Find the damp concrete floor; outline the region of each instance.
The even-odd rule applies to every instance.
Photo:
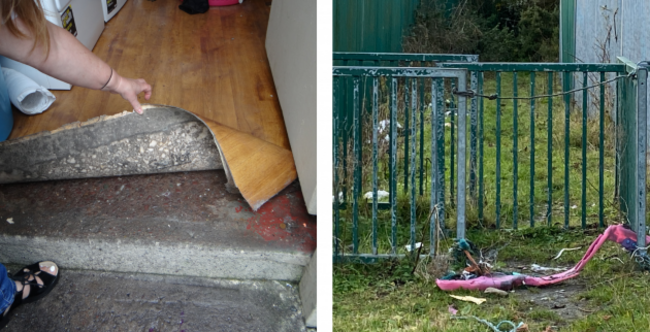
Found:
[[[86,270],[157,274],[164,265],[166,273],[171,275],[237,279],[298,281],[316,246],[316,218],[307,213],[298,182],[293,183],[256,211],[252,211],[241,195],[228,192],[225,187],[226,178],[223,171],[189,172],[0,185],[0,262],[27,264],[40,260],[53,260],[62,268]]]
[[[265,332],[271,331],[284,332],[306,330],[303,322],[297,284],[277,281],[240,281],[191,277],[88,271],[60,270],[60,280],[51,293],[39,301],[19,306],[10,313],[11,317],[5,331],[9,332],[36,331],[61,331],[188,332],[192,331]],[[9,265],[10,270],[20,269],[19,265]],[[160,271],[164,273],[163,265]]]
[[[294,182],[257,211],[252,211],[241,195],[230,193],[225,188],[226,179],[223,171],[201,171],[0,185],[0,259],[11,271],[40,260],[53,260],[61,267],[61,279],[52,293],[39,301],[16,308],[5,331],[140,331],[147,332],[170,331],[305,331],[299,296],[298,282],[316,246],[316,218],[307,213],[298,182]]]

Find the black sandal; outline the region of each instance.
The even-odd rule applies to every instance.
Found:
[[[21,291],[17,291],[14,305],[24,303],[30,303],[38,300],[49,294],[58,281],[59,271],[58,267],[55,263],[48,261],[43,261],[27,266],[23,268],[12,276],[12,279],[23,284],[23,287]],[[50,272],[58,271],[56,276],[41,270],[41,265],[48,266],[50,267]],[[30,291],[27,297],[23,299],[22,295],[26,285],[30,285]],[[40,285],[35,278],[38,277],[44,284]]]
[[[14,294],[14,301],[6,315],[0,314],[0,329],[3,329],[8,323],[12,316],[10,312],[23,303],[30,303],[38,300],[49,294],[59,280],[59,275],[60,271],[58,267],[55,263],[48,261],[41,262],[38,262],[23,268],[12,276],[10,276],[10,279],[17,281],[23,285],[22,289]],[[41,265],[48,266],[50,271],[53,272],[56,270],[57,274],[56,276],[41,270]],[[26,298],[23,299],[23,293],[26,286],[30,286],[30,291]],[[42,281],[42,285],[39,284],[36,278],[37,277]]]

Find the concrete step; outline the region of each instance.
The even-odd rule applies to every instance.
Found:
[[[238,281],[204,278],[89,271],[62,270],[59,282],[50,294],[36,302],[19,306],[9,314],[13,315],[5,331],[140,331],[144,332],[181,331],[228,331],[262,332],[306,331],[301,315],[298,291],[295,283],[275,281]],[[8,266],[14,272],[22,266]],[[158,269],[164,273],[166,268],[162,266]]]
[[[226,179],[223,171],[192,172],[0,185],[0,261],[25,265],[41,260],[54,260],[61,268],[132,273],[159,273],[163,267],[165,274],[215,278],[281,280],[298,281],[316,246],[316,218],[307,213],[298,182],[293,183],[254,213],[241,196],[227,192],[225,187]]]

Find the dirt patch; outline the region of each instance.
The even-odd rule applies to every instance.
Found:
[[[531,311],[537,309],[547,309],[555,313],[565,322],[570,322],[584,317],[595,311],[587,308],[587,303],[582,299],[580,299],[579,294],[585,291],[587,287],[583,279],[578,276],[561,283],[544,287],[525,287],[516,289],[512,296],[516,296],[525,311]],[[515,272],[527,274],[533,276],[542,276],[560,272],[537,273],[529,270],[531,264],[525,264],[519,261],[507,261],[507,267],[502,269],[503,272]],[[521,269],[525,265],[528,269]]]
[[[587,304],[578,298],[578,294],[582,292],[586,289],[586,285],[575,279],[571,279],[559,284],[541,288],[536,288],[530,287],[526,289],[516,289],[514,294],[510,294],[521,301],[522,305],[528,305],[530,309],[540,308],[548,309],[554,312],[558,315],[566,322],[573,321],[584,317],[593,311],[583,307]]]

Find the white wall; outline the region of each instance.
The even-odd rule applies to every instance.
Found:
[[[644,0],[576,0],[576,62],[593,63],[608,62],[617,64],[617,56],[623,56],[635,63],[646,60],[650,60],[650,43],[646,42],[650,39],[650,1]],[[576,88],[582,86],[582,76],[573,81]],[[581,105],[581,93],[577,93],[575,96],[578,107]],[[610,89],[614,90],[615,84],[611,83]],[[590,114],[594,114],[594,111],[590,105]],[[603,48],[605,49],[607,56],[603,56]],[[590,86],[595,82],[589,82]]]
[[[316,20],[316,0],[274,0],[272,3],[266,39],[266,50],[290,142],[303,195],[310,214],[316,214],[316,167],[317,163],[316,138]],[[327,128],[321,130],[331,130]]]

